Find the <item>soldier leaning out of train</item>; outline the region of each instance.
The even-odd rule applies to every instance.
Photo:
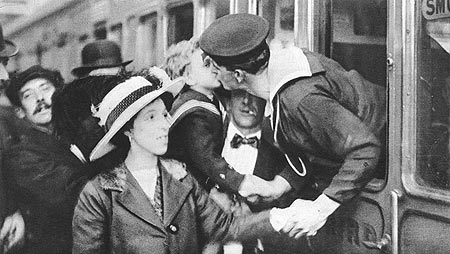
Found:
[[[98,143],[91,153],[90,160],[95,161],[115,149],[125,149],[126,156],[122,163],[98,175],[87,183],[80,195],[73,217],[73,253],[200,253],[203,245],[208,239],[221,240],[248,240],[275,233],[273,225],[281,222],[272,220],[271,210],[244,217],[236,217],[224,211],[209,197],[207,193],[188,172],[184,163],[171,159],[161,158],[167,150],[169,129],[171,120],[163,100],[165,92],[176,94],[184,83],[180,79],[161,85],[158,78],[136,76],[130,78],[111,89],[96,108],[94,115],[100,119],[99,124],[107,131],[105,135]],[[291,207],[275,210],[288,217],[292,214],[291,210],[297,210]]]
[[[85,165],[71,152],[69,143],[65,142],[64,138],[57,136],[53,125],[52,102],[52,96],[63,84],[63,80],[59,72],[46,69],[39,66],[32,66],[12,79],[6,91],[8,97],[17,110],[17,114],[24,119],[24,124],[15,130],[17,134],[11,145],[4,153],[3,166],[5,170],[6,186],[16,201],[25,221],[26,233],[25,245],[21,253],[71,253],[71,223],[74,206],[80,190],[87,180]]]
[[[266,99],[272,108],[272,127],[274,131],[274,138],[285,153],[293,169],[271,182],[262,183],[267,187],[253,189],[264,191],[259,193],[241,193],[245,195],[259,195],[267,199],[278,197],[286,191],[297,188],[304,202],[304,207],[299,206],[298,213],[281,226],[283,231],[300,239],[303,235],[314,236],[325,224],[331,215],[339,214],[338,208],[356,197],[367,183],[376,176],[377,169],[384,160],[384,136],[386,124],[385,101],[385,89],[367,81],[357,71],[347,71],[338,63],[324,56],[295,47],[274,51],[270,50],[266,42],[270,27],[269,22],[260,16],[249,14],[231,14],[215,20],[203,33],[200,39],[200,47],[208,56],[204,59],[215,66],[213,70],[224,87],[231,90],[243,89],[259,97]]]

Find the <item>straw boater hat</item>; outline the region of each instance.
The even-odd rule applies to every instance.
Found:
[[[98,107],[98,111],[94,113],[94,116],[100,118],[99,125],[105,128],[107,132],[103,138],[98,143],[91,153],[90,156],[90,162],[100,158],[108,153],[116,147],[110,142],[110,141],[119,130],[134,116],[147,105],[160,97],[163,93],[168,92],[175,95],[180,91],[184,84],[184,79],[180,77],[168,83],[164,84],[164,81],[161,88],[158,87],[142,77],[137,76],[129,79],[113,88],[104,98]]]

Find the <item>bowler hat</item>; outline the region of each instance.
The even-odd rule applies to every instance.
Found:
[[[19,50],[18,49],[14,43],[8,40],[5,40],[3,36],[3,32],[1,24],[0,25],[0,57],[11,57],[17,54]]]
[[[107,40],[99,40],[90,43],[85,46],[82,50],[81,55],[82,62],[82,66],[73,69],[71,73],[75,76],[80,77],[95,69],[125,66],[133,61],[131,60],[123,62],[121,54],[120,48],[115,42]]]
[[[243,63],[247,61],[249,58],[257,56],[266,48],[266,44],[265,40],[269,33],[269,22],[265,19],[256,15],[240,13],[242,14],[230,14],[215,20],[202,34],[199,41],[200,48],[207,54],[211,56],[214,60],[219,59],[223,62]]]

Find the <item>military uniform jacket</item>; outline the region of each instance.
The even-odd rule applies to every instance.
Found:
[[[226,191],[237,193],[244,176],[235,171],[221,156],[223,145],[223,122],[220,113],[208,97],[198,92],[191,89],[184,89],[175,100],[170,113],[174,117],[179,113],[179,109],[190,103],[194,103],[201,106],[193,106],[177,117],[170,129],[168,150],[166,157],[173,158],[186,163],[188,169],[192,174],[202,185],[208,189],[217,184]]]
[[[296,78],[284,83],[276,92],[272,102],[274,109],[273,117],[280,117],[274,120],[277,132],[275,137],[284,152],[294,157],[300,157],[306,166],[306,172],[301,172],[305,176],[299,176],[292,171],[284,176],[294,188],[299,189],[305,198],[315,199],[320,193],[324,193],[335,201],[344,202],[354,197],[373,177],[380,159],[380,154],[384,148],[384,132],[386,123],[385,100],[385,88],[371,83],[366,80],[356,71],[347,71],[335,61],[315,53],[304,51],[313,76]],[[271,66],[269,62],[269,74]]]
[[[238,238],[242,240],[249,240],[267,234],[276,234],[269,222],[269,212],[265,212],[251,216],[237,218],[230,214],[224,213],[192,176],[187,173],[182,163],[174,160],[160,160],[161,177],[162,181],[163,218],[159,217],[155,211],[150,201],[130,172],[125,167],[120,166],[101,174],[89,182],[81,193],[78,204],[75,209],[73,222],[74,254],[81,253],[85,254],[94,253],[165,253],[178,254],[201,253],[203,244],[209,239],[218,240],[228,240]]]

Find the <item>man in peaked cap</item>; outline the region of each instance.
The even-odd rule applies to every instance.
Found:
[[[23,240],[25,235],[25,227],[22,215],[13,202],[5,189],[2,162],[3,164],[3,151],[10,146],[13,134],[13,131],[20,122],[15,116],[9,100],[5,94],[6,85],[9,80],[9,75],[6,68],[9,58],[15,56],[19,50],[13,42],[4,39],[1,24],[0,27],[0,253],[6,252],[13,248],[18,247]]]
[[[132,62],[132,60],[124,61],[123,62],[120,48],[115,42],[107,40],[98,40],[87,44],[82,50],[81,55],[82,61],[82,65],[73,69],[72,74],[77,77],[80,78],[87,76],[115,75],[125,68],[125,66]]]
[[[244,196],[257,194],[267,199],[274,199],[294,187],[305,201],[297,205],[298,213],[289,219],[280,220],[279,229],[291,236],[315,235],[337,208],[354,198],[360,191],[375,175],[378,169],[382,169],[386,119],[385,106],[385,89],[369,82],[355,71],[347,71],[338,63],[319,54],[293,47],[271,52],[266,42],[266,38],[269,32],[269,23],[264,18],[249,14],[231,14],[223,17],[215,21],[205,30],[200,39],[200,46],[206,54],[205,61],[212,60],[216,67],[214,71],[218,80],[228,89],[243,89],[268,101],[272,107],[272,127],[274,131],[274,139],[286,156],[292,169],[285,170],[275,177],[261,193],[240,193]]]

